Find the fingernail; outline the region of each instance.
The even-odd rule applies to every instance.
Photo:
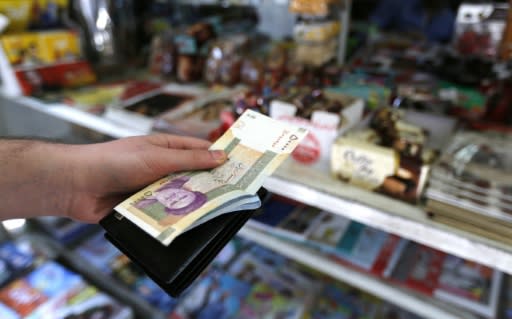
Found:
[[[218,162],[221,163],[226,162],[224,161],[228,158],[223,150],[212,150],[214,151],[210,151],[210,153],[213,159]]]

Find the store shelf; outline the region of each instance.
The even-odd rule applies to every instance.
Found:
[[[119,138],[147,134],[145,132],[119,124],[99,116],[70,107],[64,104],[54,103],[45,103],[37,99],[30,97],[8,97],[4,95],[0,95],[0,101],[3,103],[10,103],[14,104],[18,107],[27,107],[32,109],[55,117],[63,120],[115,138]]]
[[[435,248],[466,259],[475,261],[507,273],[512,274],[512,248],[505,244],[471,233],[431,221],[421,207],[408,204],[379,194],[368,192],[359,188],[343,183],[330,177],[328,173],[314,170],[288,160],[264,185],[269,191],[333,213],[339,214],[368,225]],[[12,98],[3,96],[0,100],[46,113],[55,117],[116,138],[145,134],[144,132],[110,121],[100,116],[95,115],[61,104],[47,104],[30,97],[18,97]]]
[[[272,177],[268,178],[264,185],[269,191],[333,213],[342,215],[367,225],[377,228],[466,259],[480,263],[507,273],[512,274],[512,248],[504,243],[497,242],[475,234],[467,232],[435,222],[429,219],[422,207],[408,204],[380,194],[370,192],[344,183],[333,178],[326,172],[310,169],[288,160]]]
[[[422,207],[408,204],[376,193],[372,193],[336,180],[326,172],[316,171],[288,160],[272,177],[268,178],[264,185],[269,191],[327,211],[345,216],[362,223],[400,236],[466,259],[474,261],[497,269],[512,275],[512,248],[505,244],[493,240],[432,221],[426,215]],[[29,97],[19,97],[13,98],[0,96],[1,103],[14,103],[20,107],[26,107],[116,138],[145,134],[144,132],[110,121],[100,116],[87,113],[62,104],[46,104]]]
[[[246,225],[239,232],[240,236],[264,246],[300,263],[315,269],[334,278],[344,282],[352,286],[363,290],[425,318],[432,319],[460,319],[479,318],[470,313],[427,296],[416,293],[412,291],[394,286],[387,282],[363,273],[341,265],[330,260],[318,253],[307,249],[300,245],[288,242]]]

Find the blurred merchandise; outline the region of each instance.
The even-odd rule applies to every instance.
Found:
[[[1,42],[9,63],[14,66],[28,67],[37,66],[75,61],[80,60],[82,56],[80,46],[80,40],[77,34],[73,32],[64,30],[53,31],[22,33],[14,35],[5,35],[0,38]]]
[[[209,52],[204,70],[204,80],[208,83],[221,83],[227,85],[233,85],[240,82],[241,69],[242,65],[242,54],[245,50],[243,49],[248,45],[249,37],[242,35],[235,35],[228,38],[224,38],[216,41],[210,45]]]
[[[433,219],[464,229],[475,231],[480,235],[509,243],[510,231],[512,224],[512,195],[511,170],[510,138],[509,134],[491,133],[483,134],[468,132],[458,132],[453,139],[437,165],[433,168],[429,186],[426,192],[427,202],[427,210],[432,213]]]
[[[509,77],[502,80],[497,81],[494,87],[490,87],[489,97],[486,102],[485,107],[484,114],[468,124],[471,128],[487,130],[498,130],[511,132],[512,120],[512,96],[511,92],[512,86],[512,78]]]
[[[85,260],[100,273],[107,274],[111,276],[121,283],[126,289],[134,290],[136,294],[160,311],[167,313],[171,312],[174,308],[177,302],[175,299],[170,297],[150,279],[139,270],[136,270],[134,264],[116,248],[105,239],[103,233],[100,232],[81,242],[75,249],[78,255]]]
[[[299,145],[292,155],[292,158],[302,164],[316,167],[327,172],[329,169],[330,151],[332,143],[336,137],[356,125],[362,118],[364,106],[362,101],[349,96],[328,91],[316,90],[312,90],[296,88],[287,94],[273,100],[270,104],[270,116],[279,120],[297,125],[308,130],[308,134],[304,141]]]
[[[25,95],[39,95],[45,92],[72,88],[76,88],[91,84],[96,81],[96,75],[87,62],[81,61],[77,62],[73,62],[48,66],[35,67],[31,69],[16,71],[16,76]]]
[[[390,196],[411,202],[417,202],[420,198],[427,180],[429,166],[435,158],[437,153],[444,145],[446,136],[450,134],[455,128],[455,120],[431,114],[410,111],[406,112],[389,108],[381,108],[371,115],[366,126],[362,125],[337,139],[332,146],[331,159],[331,170],[334,175],[342,180],[366,189],[382,192]]]
[[[9,278],[3,281],[0,291],[0,312],[3,318],[69,318],[73,317],[90,318],[128,319],[133,318],[133,313],[130,308],[120,303],[110,296],[91,285],[80,275],[52,259],[61,255],[44,240],[23,236],[15,241],[5,241],[0,246],[0,263],[7,266],[2,272],[10,274]]]
[[[69,316],[81,316],[85,318],[93,318],[99,316],[106,318],[126,319],[133,318],[133,312],[128,308],[120,304],[109,296],[99,291],[94,287],[87,284],[79,275],[72,272],[51,260],[41,265],[28,275],[13,282],[0,290],[0,301],[19,316],[33,318],[69,318]]]
[[[400,256],[407,241],[400,238],[350,220],[345,217],[278,198],[272,198],[263,207],[263,213],[254,217],[248,222],[250,226],[276,236],[302,244],[309,248],[324,252],[333,260],[343,265],[367,272],[380,277],[388,277],[396,262]]]
[[[389,88],[391,79],[386,76],[379,76],[362,72],[360,73],[347,73],[343,74],[341,83],[328,88],[330,90],[362,99],[365,103],[365,106],[371,109],[375,109],[382,106],[388,106],[390,101],[392,92]]]
[[[245,90],[235,88],[207,94],[191,101],[178,108],[170,109],[158,116],[153,123],[153,129],[157,131],[161,131],[174,134],[193,136],[213,141],[222,135],[231,125],[235,121],[231,113],[233,106],[235,96]]]
[[[161,82],[147,81],[134,81],[124,88],[124,92],[112,103],[107,108],[105,112],[104,117],[120,124],[127,124],[144,132],[149,132],[153,126],[155,119],[166,112],[179,109],[199,96],[204,93],[203,89],[194,86],[176,85],[165,85]]]
[[[27,30],[30,24],[30,20],[32,15],[32,8],[34,1],[32,0],[5,0],[0,2],[0,12],[7,17],[9,23],[6,31],[17,32],[21,32]]]
[[[0,57],[4,66],[1,73],[4,88],[8,94],[16,95],[18,90],[25,95],[39,95],[45,92],[69,88],[74,88],[94,83],[96,79],[96,75],[87,61],[83,60],[78,33],[64,30],[54,30],[7,35],[0,37],[3,53]]]
[[[177,33],[174,37],[174,41],[177,53],[176,59],[176,79],[180,82],[194,82],[199,81],[202,77],[208,51],[208,42],[212,40],[216,37],[214,26],[209,23],[196,23]]]
[[[149,60],[149,70],[151,74],[157,75],[169,78],[176,74],[177,54],[177,47],[172,36],[171,32],[167,32],[154,36],[151,43],[150,53]]]
[[[339,5],[341,1],[337,0],[291,0],[289,4],[290,11],[294,13],[302,14],[307,15],[313,15],[324,16],[328,14],[331,6],[335,5]]]
[[[451,3],[446,1],[432,1],[410,0],[406,2],[397,0],[383,0],[378,2],[375,9],[370,13],[369,20],[382,31],[389,31],[414,37],[418,40],[426,40],[432,43],[448,43],[452,38],[453,28],[455,17]]]
[[[425,66],[426,71],[430,71],[442,79],[450,81],[460,85],[472,86],[477,88],[487,80],[496,78],[497,75],[494,67],[495,65],[492,58],[472,55],[467,55],[447,49],[442,49],[437,52],[434,60],[429,62],[429,65]]]
[[[465,308],[488,318],[495,318],[498,308],[498,301],[503,275],[502,273],[485,266],[443,253],[429,247],[410,242],[392,273],[392,280],[396,282],[430,295],[457,306]]]
[[[87,112],[100,115],[104,112],[108,105],[114,103],[123,92],[130,81],[126,83],[98,84],[75,89],[64,90],[57,92],[46,92],[40,97],[44,102],[51,103],[63,103],[71,107]]]
[[[6,32],[11,33],[16,33],[31,30],[40,30],[54,28],[60,28],[64,27],[70,0],[4,0],[0,2],[0,13],[4,15],[8,18],[9,22]]]
[[[294,27],[294,39],[296,43],[296,47],[294,49],[294,57],[297,62],[307,64],[305,65],[319,66],[323,65],[330,61],[334,60],[337,55],[338,43],[338,39],[340,31],[340,22],[335,20],[319,20],[302,18]]]
[[[499,48],[506,24],[507,14],[509,7],[508,3],[468,3],[460,4],[457,14],[455,25],[455,37],[454,42],[457,49],[462,55],[471,55],[490,56],[494,57],[498,55]]]

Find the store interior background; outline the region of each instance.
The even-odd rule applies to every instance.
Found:
[[[101,228],[65,220],[5,221],[0,233],[0,265],[7,275],[0,274],[0,318],[25,318],[33,311],[33,318],[285,318],[308,319],[339,318],[361,319],[464,318],[512,318],[512,246],[506,228],[512,217],[486,216],[484,221],[472,219],[466,224],[445,224],[432,219],[435,214],[427,208],[427,191],[440,183],[429,175],[422,192],[415,198],[363,190],[338,179],[325,167],[315,167],[312,174],[306,163],[303,178],[295,162],[292,169],[287,168],[271,182],[284,188],[281,193],[274,189],[278,204],[265,207],[277,215],[279,210],[290,212],[290,206],[311,205],[297,210],[310,217],[309,206],[317,214],[353,217],[357,208],[346,214],[342,211],[353,203],[363,210],[370,227],[363,222],[356,225],[380,238],[373,247],[395,235],[404,240],[403,248],[398,240],[390,247],[407,251],[396,255],[397,260],[408,260],[375,274],[375,264],[360,266],[365,262],[352,255],[336,254],[336,249],[322,247],[302,235],[290,234],[280,226],[267,224],[264,218],[249,223],[224,252],[180,299],[170,298],[135,266],[103,240]],[[204,1],[58,0],[67,4],[65,17],[54,26],[25,32],[69,29],[80,32],[82,57],[96,75],[96,81],[77,89],[105,82],[139,79],[218,89],[221,83],[205,83],[203,78],[185,83],[173,76],[151,73],[152,44],[159,34],[178,34],[193,24],[218,15],[228,28],[261,33],[271,41],[293,40],[300,14],[290,12],[290,0]],[[140,132],[136,122],[107,118],[105,113],[82,109],[76,114],[65,110],[74,108],[60,92],[69,88],[53,88],[51,92],[11,94],[4,86],[0,93],[0,137],[46,138],[67,143],[93,143],[119,138],[127,132]],[[392,74],[378,74],[366,66],[360,68],[354,64],[361,52],[389,36],[409,43],[409,48],[420,43],[422,50],[433,47],[456,47],[456,38],[436,43],[410,36],[419,30],[379,29],[375,39],[375,26],[368,23],[381,1],[351,0],[349,20],[344,20],[342,0],[328,18],[302,17],[309,23],[320,23],[325,20],[340,22],[342,31],[347,28],[347,38],[336,34],[337,48],[344,47],[341,65],[335,57],[324,64],[339,66],[338,80],[333,87],[342,87],[346,74],[370,74],[368,99],[358,96],[354,99],[364,101],[366,117],[376,111],[371,94],[378,94],[378,108],[388,106],[397,92],[397,84],[391,79],[402,71],[391,66]],[[477,131],[475,139],[501,149],[493,168],[502,170],[503,180],[499,185],[510,192],[504,196],[504,205],[512,215],[512,170],[507,160],[512,160],[512,151],[505,146],[512,144],[512,98],[507,94],[512,68],[511,61],[498,55],[457,55],[461,60],[472,58],[484,64],[495,66],[487,82],[474,85],[454,84],[458,90],[470,90],[483,99],[483,110],[492,101],[504,108],[502,122],[490,124],[484,110],[481,118],[445,112],[437,119],[457,122],[457,128],[445,137],[447,145],[457,130]],[[93,47],[81,14],[98,4],[106,4],[114,25],[114,52],[103,57]],[[60,274],[51,294],[34,289],[30,274],[52,270]],[[76,296],[93,286],[102,291],[81,308],[65,297],[71,281]],[[328,204],[306,200],[301,204],[295,194],[287,193],[287,189],[306,189],[315,198],[345,205],[328,213],[323,211]],[[452,10],[454,20],[461,5],[476,4],[508,5],[509,1],[433,1]],[[23,304],[23,298],[9,295],[10,288],[27,283],[38,301]],[[460,267],[460,278],[453,274],[442,286],[440,269],[451,260]],[[0,61],[0,77],[15,70],[18,66]],[[438,89],[445,79],[435,74],[425,87]],[[500,138],[499,142],[485,140],[483,126]],[[436,158],[429,166],[439,168],[444,150],[435,150]],[[498,18],[512,33],[512,18],[502,14]],[[415,236],[405,228],[410,222],[425,232]],[[490,85],[501,89],[492,94],[482,93]],[[457,210],[458,217],[466,213],[466,206],[451,203],[464,209]],[[203,305],[186,303],[204,296]],[[25,263],[12,265],[8,260],[17,258]],[[367,250],[372,252],[371,241],[357,238],[368,245]],[[65,105],[61,114],[59,107],[52,111],[51,105]],[[383,254],[383,246],[379,246],[374,258]],[[430,107],[439,101],[435,99],[425,102]],[[465,203],[466,194],[461,190],[460,201]],[[313,223],[313,219],[298,220],[293,222]],[[284,281],[288,270],[293,282]],[[416,214],[408,220],[407,208]],[[66,300],[59,310],[57,300]],[[325,180],[330,183],[324,187],[317,185]],[[52,286],[48,274],[46,286]],[[305,181],[320,176],[319,181]],[[423,262],[426,267],[413,268]],[[421,101],[422,87],[417,92]],[[452,243],[461,243],[460,250]],[[357,226],[348,219],[347,225]],[[50,103],[46,93],[52,93]],[[263,267],[256,271],[250,267]]]

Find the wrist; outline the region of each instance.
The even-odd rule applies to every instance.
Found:
[[[73,196],[73,191],[75,187],[76,164],[74,158],[73,146],[71,145],[43,142],[36,142],[30,151],[30,155],[37,159],[29,164],[29,171],[40,179],[41,189],[36,189],[35,192],[41,192],[41,201],[40,206],[42,210],[33,212],[36,216],[45,215],[64,216],[68,216],[72,208]],[[35,198],[38,195],[34,194]]]
[[[69,208],[71,188],[67,187],[73,181],[73,174],[67,159],[69,156],[66,151],[66,145],[49,143],[50,142],[27,140],[2,140],[0,144],[0,156],[2,181],[0,185],[0,196],[3,206],[2,219],[21,217],[32,217],[46,215],[66,215]]]

